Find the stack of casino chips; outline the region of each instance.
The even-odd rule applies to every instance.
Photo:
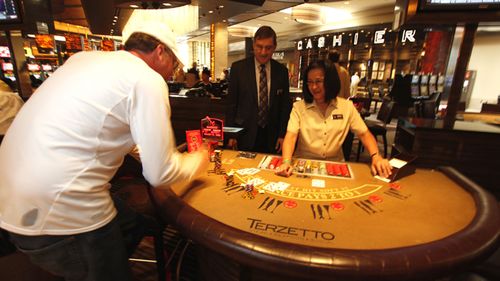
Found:
[[[253,184],[245,184],[244,187],[244,194],[242,196],[243,198],[254,199],[257,192]]]
[[[219,174],[225,173],[224,172],[222,168],[221,159],[221,150],[215,150],[214,153],[214,173]]]
[[[227,172],[225,179],[226,177],[226,187],[229,187],[234,185],[234,174],[233,172],[229,172],[228,174]]]
[[[350,174],[346,164],[328,163],[326,163],[326,170],[328,174],[328,175],[335,176],[350,177]]]

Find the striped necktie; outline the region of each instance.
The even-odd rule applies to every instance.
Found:
[[[265,64],[261,64],[260,67],[259,90],[259,103],[258,120],[258,124],[260,127],[264,127],[267,125],[268,109],[268,100],[267,77],[266,68]]]

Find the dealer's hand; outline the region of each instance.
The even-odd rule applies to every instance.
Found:
[[[275,171],[275,174],[282,176],[288,177],[292,174],[293,170],[292,166],[290,164],[286,163],[282,163]]]
[[[382,157],[378,154],[377,154],[372,157],[371,168],[373,174],[376,175],[387,178],[388,177],[392,174],[392,166],[390,165],[388,160]]]

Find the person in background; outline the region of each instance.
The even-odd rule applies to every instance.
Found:
[[[187,70],[187,73],[191,73],[195,75],[195,78],[198,82],[200,79],[200,74],[198,68],[197,62],[193,62],[192,65],[192,67]]]
[[[7,131],[7,130],[13,121],[16,115],[23,105],[24,103],[17,93],[12,92],[10,87],[7,84],[0,80],[0,143],[2,142],[3,138]]]
[[[144,178],[154,187],[180,181],[191,181],[208,166],[208,154],[206,148],[191,154],[181,154],[177,152],[170,120],[170,110],[166,80],[180,64],[175,37],[168,26],[155,22],[146,22],[140,25],[124,30],[124,50],[112,52],[80,52],[73,55],[46,81],[42,84],[25,104],[10,127],[0,147],[0,228],[8,232],[11,241],[37,265],[50,272],[67,280],[117,281],[132,280],[128,262],[128,257],[143,237],[143,220],[123,203],[111,197],[109,181],[121,165],[126,154],[135,146],[140,154]]]
[[[238,139],[230,139],[227,144],[234,149],[267,153],[280,153],[291,108],[291,100],[289,94],[288,69],[284,66],[271,58],[277,46],[276,33],[270,26],[262,26],[255,32],[253,46],[254,56],[232,63],[228,90],[230,100],[235,106],[233,118],[230,118],[229,126],[243,127],[245,129]]]
[[[220,82],[223,83],[227,83],[229,80],[229,70],[226,68],[224,68],[221,74]]]
[[[358,72],[355,72],[351,77],[351,91],[350,95],[352,96],[356,96],[357,92],[357,88],[360,81],[360,76],[359,78]]]
[[[347,70],[339,64],[340,58],[340,53],[334,50],[335,51],[330,52],[328,56],[328,58],[334,65],[337,71],[338,75],[340,79],[340,91],[338,95],[340,97],[346,98],[347,100],[351,94],[351,82],[349,74]]]
[[[282,154],[283,164],[276,170],[277,175],[290,176],[293,169],[291,165],[292,155],[300,158],[317,159],[333,161],[342,161],[343,157],[341,148],[349,130],[353,131],[361,141],[371,156],[371,172],[387,178],[391,173],[391,167],[388,161],[380,155],[376,140],[370,132],[351,101],[338,96],[340,89],[340,80],[335,67],[329,65],[322,61],[312,62],[307,68],[303,80],[303,93],[304,99],[294,103],[288,124],[287,131],[284,141]]]
[[[197,87],[199,82],[200,82],[200,76],[198,71],[196,62],[193,62],[193,64],[192,68],[188,69],[188,70],[185,76],[185,84],[186,88],[190,88]]]
[[[210,81],[211,71],[207,68],[203,68],[202,72],[201,81],[198,82],[196,86],[197,87],[201,87],[207,91],[208,93],[213,94],[213,86],[211,82]]]

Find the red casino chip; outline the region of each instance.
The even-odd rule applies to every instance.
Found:
[[[390,188],[397,190],[400,190],[401,188],[401,186],[397,183],[391,183],[389,184]]]
[[[283,203],[284,207],[292,209],[296,207],[298,206],[296,205],[298,205],[296,201],[292,200],[288,200]]]
[[[345,208],[343,204],[338,202],[335,202],[331,203],[331,206],[333,210],[340,211],[344,210],[344,208]]]
[[[383,198],[377,195],[373,195],[369,197],[369,200],[374,203],[379,203],[383,202]]]

